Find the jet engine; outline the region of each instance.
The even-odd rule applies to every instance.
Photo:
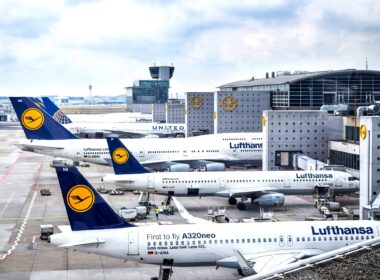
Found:
[[[261,196],[258,198],[254,199],[252,203],[261,206],[281,206],[284,204],[285,198],[284,194],[280,193],[272,193],[268,194],[265,194]]]
[[[190,170],[190,166],[191,165],[187,164],[177,163],[179,164],[170,165],[167,170],[170,172],[188,172],[192,170]]]
[[[213,163],[208,163],[205,165],[204,165],[203,169],[206,171],[225,171],[225,164],[223,163],[217,163],[211,162]]]

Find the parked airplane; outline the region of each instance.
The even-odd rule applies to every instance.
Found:
[[[262,159],[262,151],[263,147],[261,133],[229,133],[227,134],[218,134],[206,135],[188,138],[165,138],[153,139],[149,138],[135,139],[124,139],[123,142],[137,155],[138,159],[143,165],[153,169],[176,171],[188,171],[192,169],[204,169],[210,171],[223,171],[226,165],[249,164],[260,164]],[[106,165],[112,165],[106,139],[79,139],[49,116],[45,111],[38,108],[30,99],[23,97],[10,97],[11,101],[28,140],[20,143],[21,149],[28,151],[81,161]],[[33,118],[34,122],[29,122],[26,118]]]
[[[363,220],[359,221],[278,222],[268,223],[201,224],[136,226],[122,220],[73,165],[72,167],[56,167],[57,174],[70,225],[70,227],[61,228],[64,232],[51,235],[48,240],[56,246],[127,260],[132,260],[143,263],[156,264],[170,263],[176,266],[189,266],[212,265],[237,269],[241,273],[245,275],[265,272],[284,264],[293,262],[366,240],[377,239],[380,229],[380,223],[376,221]],[[78,197],[83,200],[78,203]]]
[[[53,103],[49,97],[42,97],[41,100],[38,97],[33,99],[45,107],[42,108],[57,121],[61,123],[61,124],[74,122],[75,123],[134,123],[138,122],[139,123],[146,122],[144,123],[152,122],[152,114],[143,114],[139,112],[129,112],[117,113],[95,114],[90,115],[86,114],[76,114],[66,115]],[[66,122],[65,120],[60,118],[64,115],[70,120]]]
[[[157,194],[174,196],[217,196],[229,198],[229,203],[233,205],[237,203],[236,197],[242,200],[237,204],[238,210],[244,210],[247,206],[243,203],[249,198],[253,204],[263,206],[278,206],[284,204],[284,195],[311,195],[317,190],[333,189],[334,194],[344,194],[359,191],[359,180],[347,173],[336,171],[229,171],[208,173],[204,172],[193,173],[183,172],[170,173],[168,172],[152,173],[145,169],[117,137],[107,137],[107,140],[115,174],[108,174],[102,178],[103,181],[122,185],[131,190],[137,190]]]
[[[124,138],[140,138],[149,135],[156,135],[162,137],[172,136],[179,137],[186,137],[186,124],[163,123],[129,122],[119,122],[101,121],[101,119],[97,122],[89,122],[88,119],[98,118],[98,115],[87,115],[87,120],[80,122],[73,122],[47,97],[42,97],[42,102],[37,98],[31,99],[37,105],[43,104],[42,109],[55,119],[58,122],[73,133],[81,136],[85,138],[104,138],[98,136],[101,135],[115,133]]]

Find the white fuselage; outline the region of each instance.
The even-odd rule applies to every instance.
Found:
[[[140,163],[145,164],[149,164],[171,162],[190,162],[202,160],[209,161],[224,162],[228,164],[244,163],[251,164],[259,164],[262,160],[262,155],[263,145],[261,133],[229,133],[225,134],[215,134],[184,138],[167,138],[151,139],[147,138],[137,139],[121,139],[122,143],[129,149]],[[80,161],[106,165],[111,165],[111,161],[107,144],[106,139],[72,139],[68,140],[24,140],[19,144],[23,150]]]
[[[107,123],[105,122],[112,123],[127,123],[125,122],[132,123],[142,121],[148,122],[152,122],[152,114],[146,114],[127,112],[123,113],[118,113],[96,114],[69,114],[67,115],[73,123]]]
[[[78,250],[126,260],[134,260],[138,262],[154,264],[162,264],[164,259],[174,259],[174,265],[183,266],[214,265],[218,260],[218,265],[225,266],[230,266],[234,256],[234,249],[239,251],[247,259],[265,255],[273,255],[294,252],[310,256],[333,250],[365,240],[379,237],[380,223],[376,221],[324,221],[322,222],[289,222],[237,224],[219,224],[150,226],[116,229],[64,232],[50,236],[51,243],[59,246],[65,244],[78,241],[93,240],[101,240],[105,242],[82,246],[74,246]]]
[[[173,173],[167,172],[123,175],[107,174],[103,179],[104,182],[109,182],[121,185],[131,190],[137,190],[164,195],[187,196],[201,196],[214,195],[227,197],[237,192],[248,192],[261,191],[278,192],[287,195],[309,195],[314,193],[316,187],[323,187],[330,186],[334,188],[334,193],[338,194],[351,193],[359,190],[359,180],[344,172],[334,171],[226,171],[222,172],[199,172],[195,173],[183,172],[177,172]]]
[[[158,135],[181,135],[185,136],[187,131],[186,124],[157,123],[125,123],[117,122],[113,123],[109,122],[92,122],[88,123],[84,122],[82,123],[77,123],[63,124],[64,127],[70,130],[73,134],[82,133],[109,132],[122,133],[129,133],[145,135],[149,135],[153,134]]]

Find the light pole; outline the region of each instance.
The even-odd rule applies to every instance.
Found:
[[[92,87],[91,83],[88,87],[89,88],[90,100],[92,97]]]

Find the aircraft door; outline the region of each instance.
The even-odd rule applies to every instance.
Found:
[[[145,158],[145,151],[142,147],[139,151],[139,158]]]
[[[186,158],[188,157],[188,153],[187,149],[183,149],[183,157]]]
[[[138,255],[139,253],[139,243],[138,232],[130,232],[128,235],[128,255]]]
[[[341,178],[337,178],[337,180],[336,178],[334,183],[335,187],[341,187],[342,186],[342,182]]]
[[[226,179],[224,178],[219,178],[220,184],[220,191],[222,191],[226,189]]]
[[[279,237],[279,245],[280,247],[284,247],[284,237],[285,236],[281,235]]]
[[[287,238],[287,244],[289,247],[293,246],[293,239],[292,235],[288,235]]]
[[[153,190],[154,188],[154,180],[153,176],[148,176],[148,190]]]
[[[284,179],[284,188],[290,188],[290,180],[288,179]]]

